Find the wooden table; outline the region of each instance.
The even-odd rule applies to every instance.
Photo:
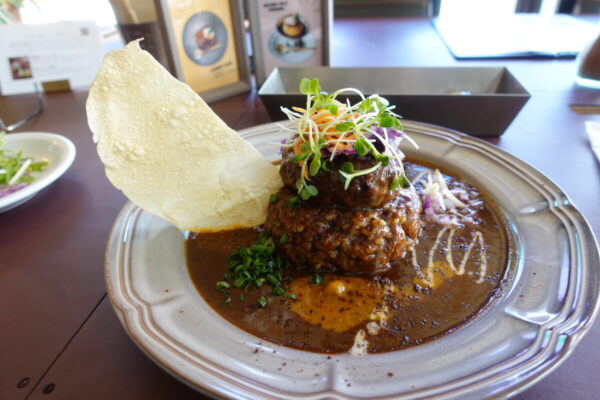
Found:
[[[126,199],[108,183],[92,142],[85,115],[86,90],[45,96],[46,109],[41,116],[20,130],[56,132],[68,137],[75,143],[78,153],[74,164],[62,178],[27,203],[0,215],[0,399],[200,399],[204,397],[176,381],[149,360],[129,339],[121,327],[106,298],[103,276],[104,246],[113,221]],[[332,58],[334,66],[440,66],[507,65],[533,96],[502,137],[491,141],[540,170],[559,185],[588,219],[596,234],[600,234],[600,164],[594,159],[585,134],[584,121],[600,119],[597,115],[579,115],[567,108],[571,101],[598,101],[599,93],[573,88],[576,65],[573,60],[455,61],[426,19],[349,19],[335,21]],[[600,323],[596,323],[567,361],[537,385],[518,395],[517,399],[597,399],[600,395],[600,351],[596,350],[600,337]],[[213,104],[215,110],[232,128],[239,129],[270,121],[254,91]],[[33,95],[0,98],[0,116],[10,123],[36,104]]]

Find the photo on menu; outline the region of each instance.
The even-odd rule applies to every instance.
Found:
[[[168,34],[172,36],[173,44],[173,57],[177,66],[177,75],[199,93],[204,93],[238,83],[241,79],[240,70],[240,59],[237,54],[236,23],[233,15],[232,2],[219,0],[193,0],[189,1],[171,0],[164,0],[161,6],[169,24]]]
[[[9,62],[12,79],[16,80],[19,79],[28,79],[33,77],[30,61],[28,57],[13,57],[8,59],[8,63]]]
[[[284,0],[276,2],[260,0],[256,3],[250,3],[251,9],[251,26],[253,23],[253,43],[257,56],[259,82],[263,81],[270,72],[276,67],[318,66],[327,64],[325,43],[328,29],[327,20],[328,3],[321,0],[304,0],[292,1]]]

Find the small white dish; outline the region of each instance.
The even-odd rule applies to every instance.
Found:
[[[4,138],[2,148],[14,151],[22,151],[24,157],[32,157],[36,162],[45,160],[48,164],[43,171],[34,173],[35,180],[23,188],[0,199],[0,213],[7,211],[25,202],[33,197],[43,189],[52,183],[57,179],[70,167],[74,160],[76,152],[74,144],[67,138],[57,134],[41,132],[28,132],[24,133],[15,133],[7,134]]]

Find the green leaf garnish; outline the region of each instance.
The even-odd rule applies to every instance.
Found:
[[[349,131],[353,129],[355,125],[351,122],[344,122],[337,124],[335,127],[336,130],[340,132],[345,132]]]
[[[351,174],[355,172],[353,165],[351,162],[344,162],[341,166],[341,171]]]
[[[374,156],[377,160],[381,162],[383,166],[385,166],[389,164],[390,158],[389,156],[382,154],[375,154]]]
[[[277,193],[272,193],[270,196],[269,200],[269,204],[273,204],[277,202],[279,198]]]
[[[395,118],[389,115],[382,115],[379,119],[379,123],[381,127],[389,128],[394,126],[395,124]]]
[[[303,78],[300,83],[300,85],[299,89],[302,94],[311,95],[319,93],[321,91],[318,79],[314,79],[310,80],[306,78]]]
[[[290,207],[295,207],[299,206],[301,202],[299,197],[296,196],[292,196],[288,201],[287,205]]]
[[[408,179],[404,173],[402,175],[398,176],[398,175],[394,176],[390,185],[390,191],[394,191],[395,190],[400,186],[405,189],[410,187],[411,185],[410,181]]]
[[[311,196],[309,191],[308,191],[307,187],[305,187],[301,189],[300,194],[300,198],[305,201],[309,199]]]
[[[342,168],[339,172],[343,180],[344,184],[344,188],[346,191],[349,186],[352,179],[356,177],[368,174],[375,171],[381,166],[381,162],[379,162],[372,167],[367,169],[355,171],[351,163],[350,162],[346,162],[342,164]],[[343,167],[347,164],[351,164],[349,168],[347,165],[346,171]],[[348,170],[350,167],[351,171]]]
[[[334,105],[328,105],[324,107],[323,108],[329,111],[332,115],[336,115],[337,114],[339,109],[338,106]]]
[[[371,111],[372,106],[372,102],[371,98],[367,98],[359,103],[359,110],[364,113],[369,113],[367,112]]]
[[[321,160],[320,153],[318,153],[314,155],[312,160],[310,164],[309,171],[310,176],[314,176],[317,175],[321,166]]]
[[[310,185],[306,187],[307,190],[311,196],[316,196],[318,194],[318,190],[314,185]]]
[[[292,162],[297,164],[298,163],[306,158],[309,154],[308,152],[304,152],[294,156],[289,160]]]
[[[411,186],[411,182],[408,179],[404,173],[403,173],[400,178],[400,185],[405,189],[410,187]]]
[[[360,138],[357,138],[354,144],[354,148],[358,155],[363,156],[364,156],[369,152],[370,148],[370,147],[367,140],[362,137],[358,137]]]

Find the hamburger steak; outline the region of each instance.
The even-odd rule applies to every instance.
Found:
[[[297,265],[324,271],[339,271],[351,273],[375,273],[389,269],[392,261],[402,257],[413,245],[419,233],[421,224],[419,216],[421,209],[421,203],[414,188],[400,189],[396,198],[376,208],[341,207],[329,204],[324,205],[303,201],[297,206],[289,206],[289,199],[296,195],[295,190],[285,187],[278,192],[278,200],[269,206],[265,228],[277,238],[281,238],[278,247],[281,253],[291,262]],[[321,193],[314,199],[319,200]]]
[[[354,178],[347,189],[344,189],[344,184],[340,178],[339,171],[343,163],[350,161],[356,170],[366,169],[374,166],[377,162],[371,157],[354,155],[340,154],[333,159],[332,165],[329,171],[320,171],[318,175],[311,177],[310,183],[318,189],[319,195],[311,201],[323,204],[336,204],[351,207],[380,207],[384,204],[394,199],[399,195],[401,188],[399,187],[392,191],[390,185],[395,173],[392,162],[386,166],[382,166],[372,173]],[[280,175],[285,185],[294,189],[296,181],[300,178],[301,171],[300,164],[290,161],[294,155],[293,150],[289,149],[283,152]]]

